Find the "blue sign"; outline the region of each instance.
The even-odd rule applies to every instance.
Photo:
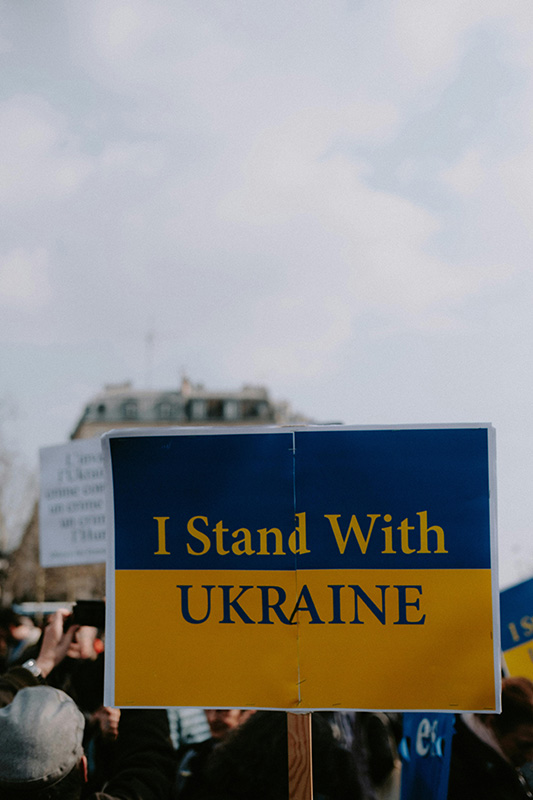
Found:
[[[501,638],[506,667],[510,675],[527,677],[533,680],[533,579],[529,579],[504,591],[500,595]]]
[[[486,428],[435,429],[331,430],[269,433],[111,437],[115,518],[115,565],[117,569],[155,569],[161,566],[161,553],[146,548],[146,537],[133,535],[140,525],[154,529],[154,519],[160,519],[167,547],[165,569],[241,569],[280,570],[337,568],[377,569],[381,568],[414,569],[453,569],[490,569],[491,561],[488,454],[488,432]],[[286,543],[295,526],[295,514],[302,528],[305,523],[307,546],[296,553]],[[280,529],[284,543],[261,549],[260,530]],[[250,530],[250,546],[235,547],[236,531]]]
[[[448,783],[455,718],[453,714],[443,713],[405,713],[403,717],[403,737],[399,747],[402,763],[401,800],[447,800]]]
[[[501,630],[502,648],[504,652],[525,643],[531,642],[533,635],[533,579],[530,579],[501,592],[500,597]]]

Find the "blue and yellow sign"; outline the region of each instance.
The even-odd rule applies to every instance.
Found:
[[[288,429],[215,428],[112,432],[103,437],[107,466],[110,516],[108,578],[109,619],[107,701],[116,705],[293,708],[494,710],[499,696],[499,672],[494,647],[491,512],[493,428],[484,426],[366,429],[339,427]]]
[[[533,579],[530,579],[501,592],[500,599],[501,631],[502,650],[504,654],[505,663],[510,675],[527,677],[533,680]]]

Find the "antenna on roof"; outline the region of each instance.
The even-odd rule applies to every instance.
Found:
[[[145,336],[145,385],[147,389],[152,388],[153,370],[154,351],[155,331],[150,327]]]

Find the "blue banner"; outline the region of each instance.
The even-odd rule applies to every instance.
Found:
[[[399,747],[402,763],[401,800],[446,800],[447,796],[452,742],[454,733],[455,715],[446,713],[405,713],[403,717],[403,737]]]
[[[533,579],[529,579],[500,593],[501,642],[507,669],[510,675],[527,677],[533,680]]]
[[[501,592],[500,597],[501,631],[502,648],[504,652],[520,645],[531,642],[533,638],[533,579],[530,579]]]

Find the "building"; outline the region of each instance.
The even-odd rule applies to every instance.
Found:
[[[185,377],[178,389],[160,390],[135,390],[131,383],[107,385],[103,391],[90,400],[73,429],[70,439],[91,438],[112,429],[144,427],[241,425],[304,424],[310,420],[292,412],[287,403],[273,401],[264,387],[245,386],[238,390],[217,392],[192,383]],[[4,589],[4,602],[73,600],[105,596],[105,564],[42,568],[39,563],[39,534],[37,504],[18,548],[9,557],[9,570]]]
[[[135,391],[130,383],[107,385],[103,392],[92,399],[86,407],[71,436],[72,440],[101,434],[113,428],[152,427],[174,425],[200,425],[295,424],[306,421],[303,417],[293,414],[287,403],[276,403],[271,400],[265,388],[245,385],[241,390],[220,392],[206,390],[202,384],[195,385],[184,377],[180,389],[163,391],[149,390]]]

